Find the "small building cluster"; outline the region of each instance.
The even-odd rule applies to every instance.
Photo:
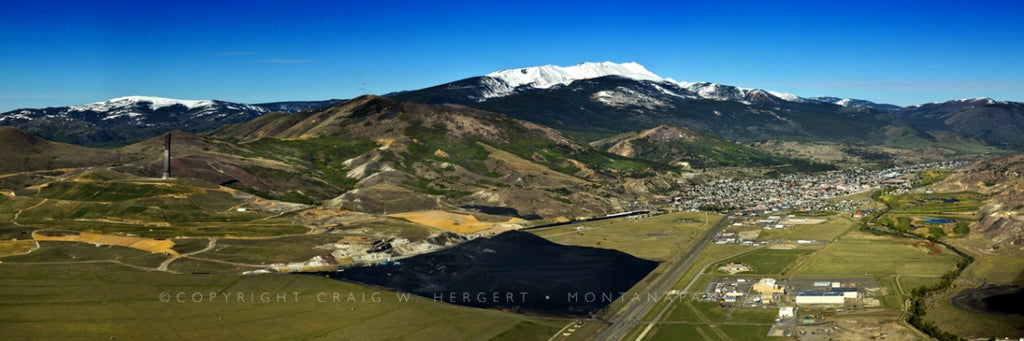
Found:
[[[747,265],[740,263],[727,263],[729,264],[722,265],[718,267],[718,271],[726,272],[730,274],[734,274],[742,272],[751,271],[752,269]]]

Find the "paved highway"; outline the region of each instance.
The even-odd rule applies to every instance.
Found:
[[[703,250],[728,223],[728,217],[724,217],[709,230],[694,246],[691,250],[687,253],[667,271],[660,276],[650,288],[651,292],[661,297],[679,280]],[[597,339],[605,341],[618,340],[622,339],[633,327],[651,308],[657,300],[640,299],[627,301],[620,318],[614,321]]]

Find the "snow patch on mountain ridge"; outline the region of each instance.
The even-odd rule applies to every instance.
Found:
[[[143,103],[148,103],[149,110],[156,110],[165,107],[177,105],[182,105],[191,110],[198,107],[215,105],[213,100],[184,100],[147,96],[126,96],[112,99],[106,101],[74,106],[69,107],[69,111],[104,111],[119,107],[132,106]]]
[[[522,86],[528,86],[539,89],[545,89],[560,85],[567,85],[578,80],[590,79],[608,76],[618,76],[638,80],[646,80],[659,82],[665,80],[659,76],[649,71],[640,64],[633,62],[619,64],[611,62],[605,62],[599,63],[588,62],[566,67],[551,65],[501,70],[489,74],[484,77],[501,81],[500,82],[486,81],[490,91],[484,94],[484,98],[499,97],[509,94],[516,88]]]

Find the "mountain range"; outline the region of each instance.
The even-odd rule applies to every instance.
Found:
[[[172,129],[178,129],[196,133],[211,130],[226,124],[244,122],[271,112],[293,113],[303,110],[327,107],[342,101],[338,100],[282,102],[255,104],[245,104],[214,100],[183,100],[145,96],[127,96],[89,104],[64,107],[52,107],[40,109],[19,109],[0,114],[0,125],[12,126],[48,140],[85,145],[108,144],[118,145],[153,137]]]
[[[705,82],[680,82],[654,74],[639,64],[603,62],[561,67],[552,65],[503,70],[422,89],[384,95],[400,101],[433,104],[457,104],[497,113],[551,127],[586,141],[592,141],[623,133],[653,128],[666,124],[681,127],[728,140],[750,142],[773,139],[838,142],[899,147],[941,144],[954,145],[966,140],[1011,150],[1024,147],[1024,104],[983,99],[957,100],[904,107],[841,97],[802,97],[785,93]],[[12,126],[48,140],[87,145],[121,145],[159,135],[171,128],[196,133],[212,130],[227,124],[244,122],[271,112],[291,113],[330,106],[342,100],[248,104],[211,100],[179,100],[156,97],[128,96],[85,105],[36,109],[21,109],[0,113],[0,125]]]
[[[247,122],[227,125],[201,136],[180,130],[172,131],[172,176],[199,179],[270,198],[375,213],[457,208],[462,206],[491,207],[513,207],[524,216],[555,217],[573,214],[604,214],[623,210],[616,197],[625,193],[635,196],[651,190],[639,179],[663,171],[665,166],[610,154],[568,137],[554,129],[492,113],[460,106],[403,103],[377,96],[364,96],[323,109],[302,111],[294,114],[272,113]],[[92,148],[47,141],[12,127],[1,127],[0,142],[11,147],[3,155],[2,173],[33,174],[32,171],[59,168],[100,167],[137,176],[156,177],[162,172],[163,138],[153,138],[118,148]],[[32,176],[4,177],[1,187],[14,189],[17,195],[31,195]]]
[[[619,133],[651,128],[664,124],[682,126],[726,139],[746,142],[769,139],[813,140],[870,144],[906,145],[909,137],[918,145],[975,139],[994,146],[1015,149],[1024,147],[1024,134],[1012,134],[1021,131],[1023,112],[1021,103],[994,101],[989,99],[957,100],[902,108],[863,100],[833,97],[804,98],[790,94],[758,89],[748,89],[708,82],[688,83],[660,77],[635,63],[586,63],[570,67],[546,66],[506,70],[418,90],[400,92],[384,95],[398,100],[428,103],[455,103],[495,112],[565,130],[572,135],[592,140]]]

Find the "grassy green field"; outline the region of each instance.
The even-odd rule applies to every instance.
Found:
[[[900,276],[898,279],[900,287],[906,292],[908,297],[911,290],[919,287],[930,286],[934,285],[940,282],[940,278],[932,277],[922,277]]]
[[[140,179],[129,182],[124,174],[102,171],[90,171],[69,179],[51,182],[41,187],[38,194],[32,197],[0,197],[0,220],[28,226],[135,235],[157,238],[220,236],[251,237],[305,233],[308,229],[288,219],[261,212],[238,212],[232,208],[245,204],[240,199],[212,184],[192,179],[177,179],[157,182]]]
[[[774,323],[774,319],[777,317],[778,313],[777,309],[767,308],[749,308],[745,309],[735,309],[730,312],[730,323],[764,323],[769,324]]]
[[[752,271],[740,273],[740,275],[754,274],[773,275],[781,274],[785,269],[799,257],[812,253],[815,250],[805,249],[784,250],[761,249],[736,257],[730,259],[720,264],[731,263],[742,263],[751,267]]]
[[[699,302],[684,300],[673,305],[668,314],[663,320],[668,322],[673,321],[695,322],[706,323],[722,323],[727,322],[729,309],[719,307],[717,303],[713,302]]]
[[[20,211],[33,206],[42,201],[42,199],[23,197],[11,197],[0,195],[0,221],[7,223],[16,217],[14,216]]]
[[[177,186],[169,184],[157,183],[112,182],[76,181],[59,181],[48,184],[41,189],[37,197],[65,200],[110,202],[134,200],[162,196],[183,196],[195,193],[193,189],[186,186]]]
[[[878,218],[876,222],[886,227],[906,232],[912,232],[922,235],[932,235],[939,237],[958,234],[955,229],[958,224],[963,225],[963,233],[967,233],[966,226],[979,219],[978,210],[988,196],[973,192],[958,192],[954,193],[911,193],[900,195],[895,195],[882,194],[877,197],[891,208],[886,214]],[[924,221],[925,217],[951,220],[954,223],[935,223]]]
[[[526,340],[548,340],[557,333],[564,327],[565,321],[523,321],[493,338],[492,340],[507,340],[511,341]]]
[[[972,212],[977,210],[981,205],[983,200],[987,199],[987,196],[972,192],[959,192],[957,193],[943,193],[925,194],[917,193],[905,195],[900,197],[900,205],[894,208],[902,212],[909,213],[930,214],[942,212]],[[941,199],[945,199],[958,200],[954,202],[945,202]]]
[[[220,236],[251,237],[302,233],[309,230],[285,218],[270,218],[269,214],[249,212],[218,212],[202,208],[191,198],[162,197],[135,201],[103,202],[52,200],[43,201],[36,199],[19,200],[6,205],[6,211],[20,212],[17,220],[18,224],[47,228],[69,229],[82,231],[91,230],[103,233],[133,234],[145,237],[158,238]]]
[[[201,254],[201,257],[234,262],[255,264],[304,261],[328,251],[314,247],[335,242],[342,238],[332,234],[317,234],[315,235],[302,235],[263,239],[218,239],[214,250]]]
[[[941,246],[936,246],[943,252],[939,254],[928,254],[931,250],[927,247],[913,244],[911,240],[873,239],[860,239],[847,237],[830,244],[821,250],[807,257],[805,265],[796,269],[793,275],[808,276],[852,276],[877,275],[940,276],[953,269],[959,256]]]
[[[770,338],[766,336],[770,329],[770,325],[701,325],[679,324],[661,324],[657,328],[653,335],[648,335],[648,340],[706,340],[713,341],[720,340],[724,341],[739,340],[787,339],[785,338]]]
[[[987,255],[986,257],[976,260],[976,264],[971,275],[976,277],[985,279],[989,284],[1024,284],[1024,259],[1019,256],[1011,255]]]
[[[736,309],[719,307],[717,303],[684,300],[674,304],[666,316],[646,337],[652,340],[676,340],[680,339],[711,340],[756,340],[765,339],[777,312],[772,309]],[[641,324],[642,329],[647,326]]]
[[[626,218],[614,219],[535,230],[530,231],[559,244],[605,248],[619,250],[641,258],[663,261],[691,247],[694,241],[702,236],[722,216],[715,214],[708,215],[704,213],[682,212],[663,215],[641,220]],[[577,226],[583,226],[585,230],[577,230]]]
[[[854,220],[845,213],[838,214],[827,217],[828,220],[819,224],[796,224],[792,225],[787,229],[780,229],[762,230],[757,240],[796,240],[800,239],[815,240],[831,240],[848,230],[854,225]]]
[[[12,255],[18,255],[27,253],[35,249],[37,245],[35,241],[29,240],[0,240],[0,257],[4,257]]]
[[[44,241],[39,243],[40,248],[28,254],[6,257],[2,258],[3,264],[46,263],[81,264],[87,266],[92,262],[106,262],[117,263],[146,268],[154,268],[168,258],[162,255],[120,246],[96,246],[86,243],[72,242]]]
[[[515,314],[443,304],[415,297],[404,300],[394,293],[310,275],[273,275],[251,276],[185,275],[140,271],[109,263],[88,263],[41,265],[12,264],[6,261],[0,265],[0,327],[6,340],[35,339],[145,339],[150,340],[173,339],[348,339],[371,340],[412,339],[487,340],[508,332],[506,339],[539,339],[554,328],[553,323]]]

